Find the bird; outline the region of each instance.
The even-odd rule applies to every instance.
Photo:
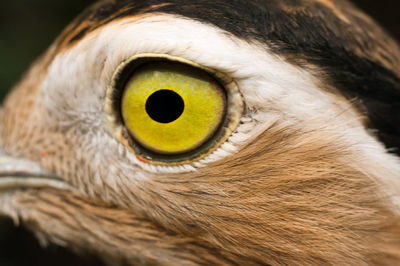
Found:
[[[110,265],[395,265],[400,261],[400,50],[396,41],[369,17],[348,0],[99,0],[88,8],[66,28],[45,53],[37,59],[4,101],[0,111],[0,213],[31,230],[41,244],[54,243],[80,253],[93,253]]]

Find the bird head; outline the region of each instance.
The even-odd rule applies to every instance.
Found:
[[[110,263],[190,265],[205,264],[393,264],[400,259],[400,216],[399,207],[400,185],[400,50],[397,44],[366,15],[345,0],[253,1],[208,1],[174,0],[152,1],[104,0],[96,3],[75,20],[33,65],[7,97],[0,112],[2,158],[0,162],[0,212],[27,226],[42,243],[52,242],[78,251],[95,253]]]

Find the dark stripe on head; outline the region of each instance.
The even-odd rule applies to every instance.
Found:
[[[239,38],[252,42],[256,41],[268,44],[272,51],[286,58],[292,63],[300,65],[314,64],[323,70],[322,75],[327,75],[329,82],[351,100],[355,99],[361,102],[360,108],[369,118],[369,128],[378,130],[377,137],[390,149],[400,156],[400,51],[396,43],[376,24],[345,0],[205,0],[201,1],[187,0],[105,0],[99,2],[89,9],[65,31],[59,40],[59,46],[70,46],[85,36],[89,32],[119,18],[157,12],[182,16],[217,26]]]

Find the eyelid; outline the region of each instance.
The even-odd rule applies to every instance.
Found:
[[[113,136],[120,142],[144,164],[152,164],[159,167],[160,173],[163,167],[186,166],[205,159],[211,154],[217,151],[222,144],[228,139],[239,124],[244,109],[244,105],[242,97],[236,84],[230,77],[212,69],[204,67],[196,63],[183,58],[176,57],[166,54],[143,53],[135,55],[124,61],[119,65],[115,71],[111,82],[107,87],[105,104],[104,105],[104,110],[107,116],[107,120],[111,127]],[[205,148],[204,153],[197,152],[185,160],[171,161],[165,161],[159,160],[153,161],[140,155],[132,140],[129,136],[120,116],[118,107],[121,91],[123,76],[132,73],[135,67],[140,66],[142,59],[146,62],[153,60],[161,60],[159,59],[182,63],[203,70],[216,78],[221,82],[226,91],[228,97],[227,106],[227,113],[225,121],[221,129],[221,132],[210,145]]]

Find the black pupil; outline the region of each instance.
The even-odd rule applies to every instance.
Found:
[[[151,95],[147,100],[146,105],[146,111],[151,118],[156,121],[160,123],[170,123],[174,121],[179,118],[182,114],[184,110],[184,102],[180,95],[179,95],[173,91],[169,90],[159,90]]]

